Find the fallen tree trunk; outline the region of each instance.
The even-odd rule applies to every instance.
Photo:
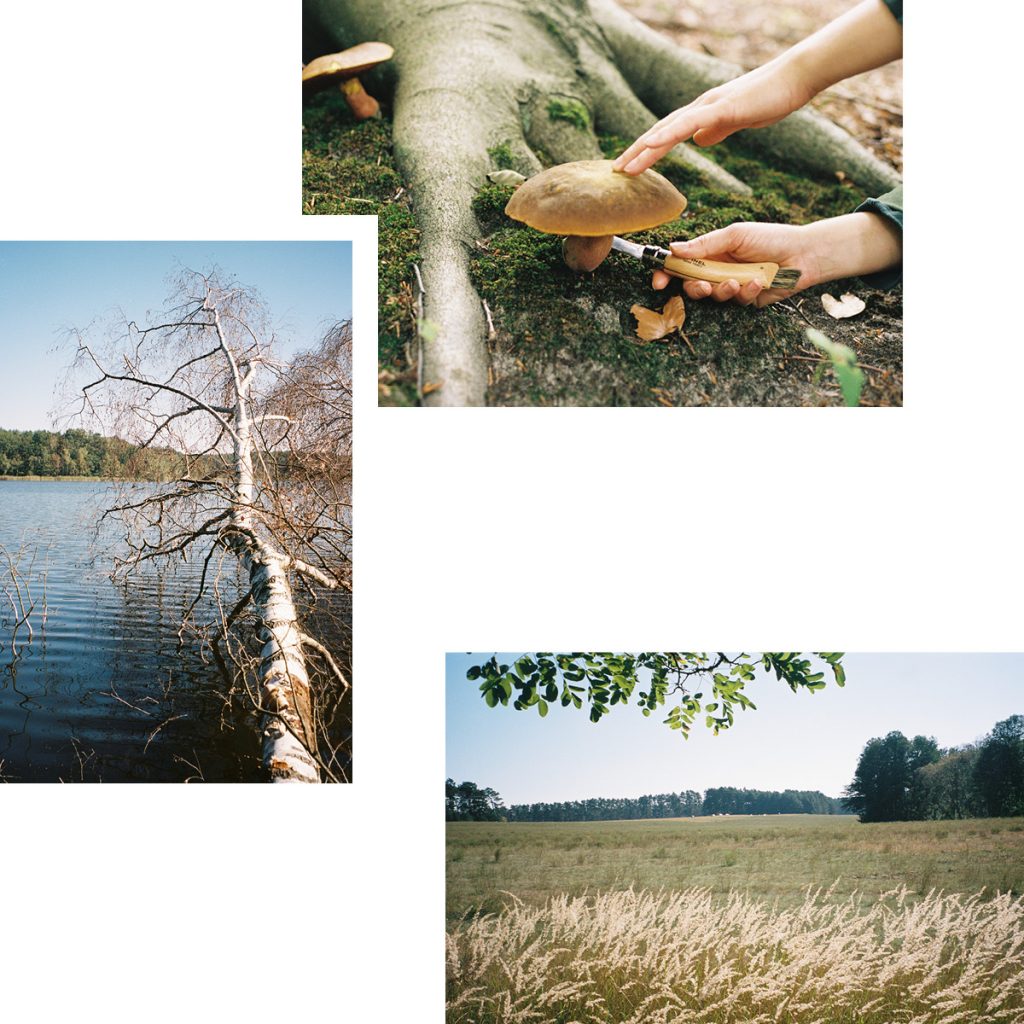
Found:
[[[608,0],[384,0],[305,0],[305,14],[334,48],[374,39],[393,45],[396,56],[382,76],[392,83],[395,158],[412,196],[421,234],[425,319],[433,328],[424,333],[424,378],[440,385],[425,398],[426,405],[482,405],[487,385],[484,309],[469,277],[470,250],[481,232],[472,211],[472,199],[492,168],[496,150],[521,174],[533,174],[544,164],[599,157],[596,129],[633,139],[664,114],[739,73],[740,69],[679,49]],[[881,191],[898,181],[896,175],[840,129],[814,113],[802,113],[750,134],[768,154],[819,174],[841,170],[867,191]],[[677,146],[672,153],[695,168],[720,189],[749,193],[749,188],[691,146]]]
[[[300,629],[288,573],[289,559],[249,533],[240,530],[231,532],[231,545],[248,572],[253,603],[260,623],[261,656],[258,669],[261,718],[262,760],[270,781],[320,783],[320,771],[317,760],[316,729],[310,685],[303,649],[303,636]],[[316,573],[317,583],[333,589],[334,583],[321,573]]]
[[[255,452],[251,386],[253,381],[252,364],[242,364],[226,336],[216,298],[209,293],[204,306],[212,319],[223,356],[229,370],[234,402],[232,410],[234,458],[234,492],[231,507],[231,528],[226,538],[249,574],[251,596],[260,626],[261,656],[258,667],[263,765],[271,782],[320,783],[320,773],[316,758],[316,731],[310,687],[288,569],[294,567],[331,589],[337,584],[327,576],[278,552],[257,534],[255,514]],[[264,415],[262,421],[288,417]]]

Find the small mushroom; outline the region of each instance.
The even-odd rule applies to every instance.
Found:
[[[666,178],[651,169],[634,176],[613,170],[611,160],[585,160],[556,165],[527,180],[514,192],[505,209],[506,215],[542,232],[563,235],[563,259],[575,271],[593,271],[611,250],[612,236],[654,227],[676,218],[686,206],[686,199]]]
[[[379,103],[365,91],[357,76],[390,59],[394,52],[391,46],[380,42],[367,42],[338,53],[318,57],[302,68],[303,87],[314,87],[329,83],[338,82],[350,109],[357,120],[363,120],[378,115]]]

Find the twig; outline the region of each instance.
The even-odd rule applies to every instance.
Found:
[[[129,702],[120,696],[112,683],[110,691],[106,692],[104,695],[111,697],[117,701],[132,709],[151,717],[152,713]]]
[[[317,640],[305,634],[301,634],[300,639],[303,644],[318,652],[324,659],[334,674],[338,679],[346,690],[351,688],[351,686],[329,650]]]
[[[424,302],[425,290],[419,266],[414,262],[413,267],[417,281],[418,293],[416,302],[417,314],[417,392],[422,402],[423,392],[423,348],[422,327],[424,319]]]
[[[187,714],[182,714],[178,715],[172,716],[160,723],[150,734],[144,747],[143,753],[145,756],[149,746],[159,731],[160,731],[171,722],[175,720],[186,718]]]

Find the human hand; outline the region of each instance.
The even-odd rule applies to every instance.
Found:
[[[815,284],[879,271],[898,264],[902,257],[902,235],[889,221],[874,213],[861,211],[800,226],[765,223],[735,223],[686,242],[672,242],[670,247],[673,254],[680,257],[709,259],[724,262],[772,262],[801,271],[797,289],[766,289],[757,281],[741,286],[735,279],[716,284],[687,279],[682,288],[691,299],[713,298],[721,302],[731,299],[743,305],[755,304],[761,307],[790,296]],[[655,289],[663,289],[673,277],[660,269],[653,274],[652,284]]]
[[[760,307],[787,297],[820,280],[820,263],[805,229],[798,226],[762,223],[735,223],[725,228],[713,231],[687,242],[672,242],[670,248],[674,256],[740,263],[774,262],[782,266],[795,268],[802,272],[796,289],[765,289],[759,281],[752,281],[742,285],[732,279],[716,284],[699,280],[684,279],[683,290],[692,299],[712,298],[720,302],[733,300],[742,305],[755,304]],[[663,289],[674,277],[659,269],[653,274],[652,284],[655,289]]]
[[[808,102],[819,91],[845,78],[879,66],[902,56],[902,27],[879,0],[863,0],[859,4],[763,66],[711,90],[661,120],[629,146],[614,162],[614,169],[637,175],[663,157],[673,146],[691,138],[697,145],[708,146],[721,141],[739,129],[769,126]]]
[[[691,138],[699,146],[710,146],[723,140],[736,131],[775,123],[807,102],[814,94],[801,84],[800,77],[786,65],[780,63],[767,65],[708,91],[689,104],[669,114],[642,135],[613,162],[613,169],[636,175],[650,167],[676,145]]]

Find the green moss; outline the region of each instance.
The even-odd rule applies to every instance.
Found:
[[[567,97],[554,97],[549,100],[546,109],[547,115],[552,120],[559,120],[564,121],[581,131],[588,131],[590,127],[590,115],[587,109],[580,101]]]
[[[515,169],[515,157],[511,146],[508,142],[504,142],[488,149],[488,155],[494,168],[499,170],[506,169]]]
[[[408,198],[394,164],[389,121],[379,118],[355,123],[341,95],[331,91],[313,98],[303,109],[304,140],[302,213],[322,214],[377,215],[378,224],[379,355],[382,403],[406,405],[416,402],[415,372],[408,355],[416,350],[414,279],[413,265],[418,259],[419,236]]]

